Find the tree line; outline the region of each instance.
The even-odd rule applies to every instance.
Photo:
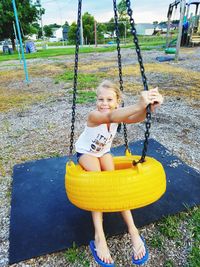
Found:
[[[64,25],[51,24],[43,26],[43,34],[40,22],[41,16],[45,13],[45,9],[41,8],[40,1],[35,0],[35,2],[32,0],[15,0],[17,8],[21,31],[23,40],[24,40],[29,36],[36,34],[39,39],[44,35],[47,38],[52,36],[55,28],[63,27],[67,28],[67,39],[69,44],[74,44],[76,37],[76,30],[77,26],[75,21],[71,25],[66,21]],[[99,43],[103,42],[105,33],[109,33],[111,37],[114,36],[115,28],[114,18],[112,18],[106,23],[97,23],[95,28],[95,19],[92,15],[87,12],[85,12],[82,17],[83,35],[85,43],[90,44],[94,44],[95,40],[95,29]],[[12,0],[0,0],[0,40],[11,39],[14,50],[15,46],[15,37],[13,27],[13,22],[15,21],[12,3]],[[126,12],[126,0],[121,0],[117,6],[119,17],[119,28],[120,36],[123,37],[126,30],[126,35],[129,35],[129,18]]]
[[[68,36],[68,42],[72,44],[75,43],[76,29],[77,25],[74,21],[71,25],[66,21],[64,25],[51,24],[49,25],[44,25],[42,30],[40,23],[41,16],[45,13],[45,9],[41,7],[40,1],[35,0],[35,2],[31,0],[15,0],[16,3],[22,36],[24,40],[29,36],[36,34],[39,39],[44,35],[47,38],[52,36],[55,28],[63,27],[67,28]],[[13,11],[12,0],[0,0],[0,40],[11,39],[13,47],[14,49],[15,43],[15,38],[13,26],[13,22],[15,22],[14,13]],[[85,42],[89,44],[93,44],[95,36],[95,18],[87,12],[82,16],[83,28],[83,34]],[[104,38],[104,34],[109,32],[112,36],[114,33],[114,20],[112,17],[109,22],[105,24],[101,23],[97,23],[96,32],[99,43]],[[121,1],[118,5],[119,16],[119,20],[122,20],[128,22],[128,19],[124,12],[125,8],[125,0],[121,0]],[[123,23],[119,23],[119,30],[121,35],[124,35],[125,28]]]

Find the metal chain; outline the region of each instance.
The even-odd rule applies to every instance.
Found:
[[[147,77],[146,79],[145,71],[141,54],[141,49],[140,51],[139,43],[135,27],[135,23],[132,14],[134,12],[132,12],[130,0],[126,0],[127,12],[128,16],[129,14],[131,28],[131,32],[134,38],[133,39],[136,49],[138,60],[140,66],[140,70],[142,78],[144,89],[144,90],[148,90]],[[145,128],[146,126],[145,134],[145,138],[143,146],[142,155],[139,161],[135,162],[134,161],[134,165],[140,162],[141,163],[145,161],[145,159],[147,151],[148,143],[148,139],[150,135],[151,119],[151,114],[150,105],[148,105],[146,111],[146,117]]]
[[[78,57],[80,41],[80,34],[81,18],[81,14],[82,0],[78,0],[78,12],[77,25],[76,40],[75,57],[74,76],[73,93],[72,114],[71,125],[70,148],[70,154],[71,156],[73,152],[74,134],[75,114],[76,106],[77,84],[78,62]],[[132,17],[132,10],[130,6],[130,1],[126,0],[127,10],[127,12],[130,18],[131,29],[131,33],[132,33],[134,37],[134,41],[136,48],[136,52],[138,56],[138,61],[140,65],[140,69],[142,77],[143,84],[144,86],[144,90],[148,90],[147,79],[145,75],[144,69],[143,62],[136,32],[134,20]],[[115,25],[116,29],[118,58],[119,74],[120,90],[124,91],[123,90],[122,69],[121,59],[119,33],[118,20],[116,2],[116,0],[113,0],[113,3],[115,15]],[[139,162],[144,162],[147,150],[148,143],[148,139],[150,134],[149,130],[151,126],[151,119],[150,104],[147,108],[146,122],[145,125],[146,125],[145,138],[144,145],[141,158],[136,164]],[[128,149],[127,131],[126,126],[124,123],[124,136],[126,149]]]
[[[79,0],[78,3],[78,13],[77,22],[76,41],[75,56],[74,75],[73,92],[72,111],[71,127],[70,144],[70,157],[73,153],[74,134],[75,125],[74,127],[75,121],[76,102],[77,89],[78,67],[78,57],[80,41],[80,36],[81,20],[81,16],[82,0]]]
[[[119,34],[120,36],[119,27],[118,18],[117,9],[116,0],[113,0],[114,17],[115,21],[116,40],[117,46],[117,53],[118,61],[119,79],[120,89],[123,93],[124,88],[123,87],[122,68],[121,57],[120,43],[120,39]],[[130,151],[128,144],[128,140],[127,129],[126,124],[123,123],[124,137],[124,141],[126,150]],[[122,102],[122,107],[124,107],[124,102]]]

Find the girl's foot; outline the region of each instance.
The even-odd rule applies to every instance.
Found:
[[[95,239],[95,244],[97,256],[104,262],[110,264],[112,264],[114,262],[110,254],[110,252],[107,245],[106,240],[102,239]]]
[[[135,260],[142,259],[146,253],[145,246],[143,241],[140,236],[138,231],[131,231],[129,232],[130,234],[133,247],[133,256]]]

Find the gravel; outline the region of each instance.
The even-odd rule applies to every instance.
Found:
[[[8,89],[16,90],[29,88],[27,89],[31,91],[53,92],[60,92],[56,97],[51,97],[44,102],[28,106],[23,109],[16,109],[0,114],[0,143],[2,163],[1,170],[4,175],[0,177],[0,267],[8,266],[9,228],[10,204],[10,193],[12,185],[12,169],[15,164],[34,159],[51,156],[68,154],[69,146],[69,119],[71,115],[71,105],[68,92],[70,86],[63,83],[55,84],[52,77],[33,77],[29,86],[23,81],[12,81],[5,83]],[[181,97],[174,97],[166,96],[163,106],[157,110],[153,117],[153,121],[151,131],[151,137],[155,139],[169,149],[169,153],[176,155],[188,164],[198,170],[200,169],[200,158],[199,147],[200,139],[199,134],[200,126],[199,117],[200,113],[199,108],[199,101],[194,98],[188,99]],[[165,251],[149,247],[150,259],[146,266],[152,267],[163,266],[166,259],[172,259],[175,266],[184,266],[187,260],[188,249],[192,241],[192,237],[188,236],[187,227],[183,222],[180,229],[183,234],[181,241],[181,245],[177,246],[175,241],[166,239],[164,242]],[[130,261],[132,252],[130,238],[127,234],[108,238],[108,241],[118,266],[131,266]],[[14,266],[25,267],[34,266],[84,266],[77,262],[73,264],[68,262],[65,257],[63,252],[50,254],[12,265]],[[162,64],[170,64],[189,70],[200,71],[200,48],[197,47],[190,50],[184,49],[181,53],[181,57],[184,61],[161,63]],[[94,104],[77,105],[75,139],[79,135],[83,128],[87,114],[92,109]],[[82,64],[89,64],[93,61],[98,61],[111,62],[112,66],[115,59],[115,52],[108,53],[94,53],[81,55]],[[44,64],[73,63],[73,56],[67,56],[67,59],[63,57],[58,57],[52,60],[42,59],[28,60],[28,66]],[[133,125],[128,125],[129,140],[135,140],[142,139],[144,134],[144,123]],[[139,230],[147,240],[152,238],[156,233],[156,228],[154,224],[151,224]],[[162,55],[162,52],[154,51],[147,51],[143,53],[145,63],[154,63],[156,57]],[[136,59],[131,59],[132,49],[127,49],[122,51],[125,58],[123,64],[136,64]],[[16,61],[5,62],[1,63],[0,70],[13,70],[21,68],[15,65]],[[86,254],[86,258],[91,262],[90,266],[96,266],[92,259],[88,247],[81,247],[80,250]],[[137,97],[133,96],[129,93],[124,93],[125,105],[135,102]],[[119,133],[114,142],[114,146],[123,144],[123,137]],[[159,73],[156,76],[148,78],[156,83],[160,80]],[[181,163],[177,161],[171,163],[171,167],[175,167]]]

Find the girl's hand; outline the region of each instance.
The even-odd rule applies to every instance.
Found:
[[[158,88],[156,86],[156,88],[149,91],[151,100],[152,100],[151,107],[151,111],[154,112],[156,108],[160,106],[163,103],[164,99],[162,95],[158,92]]]
[[[151,105],[151,111],[154,111],[156,107],[158,107],[163,103],[163,99],[162,95],[158,92],[158,88],[157,87],[148,91],[143,91],[141,94],[140,101],[139,99],[139,104],[140,104],[142,108],[146,108],[150,103]]]

